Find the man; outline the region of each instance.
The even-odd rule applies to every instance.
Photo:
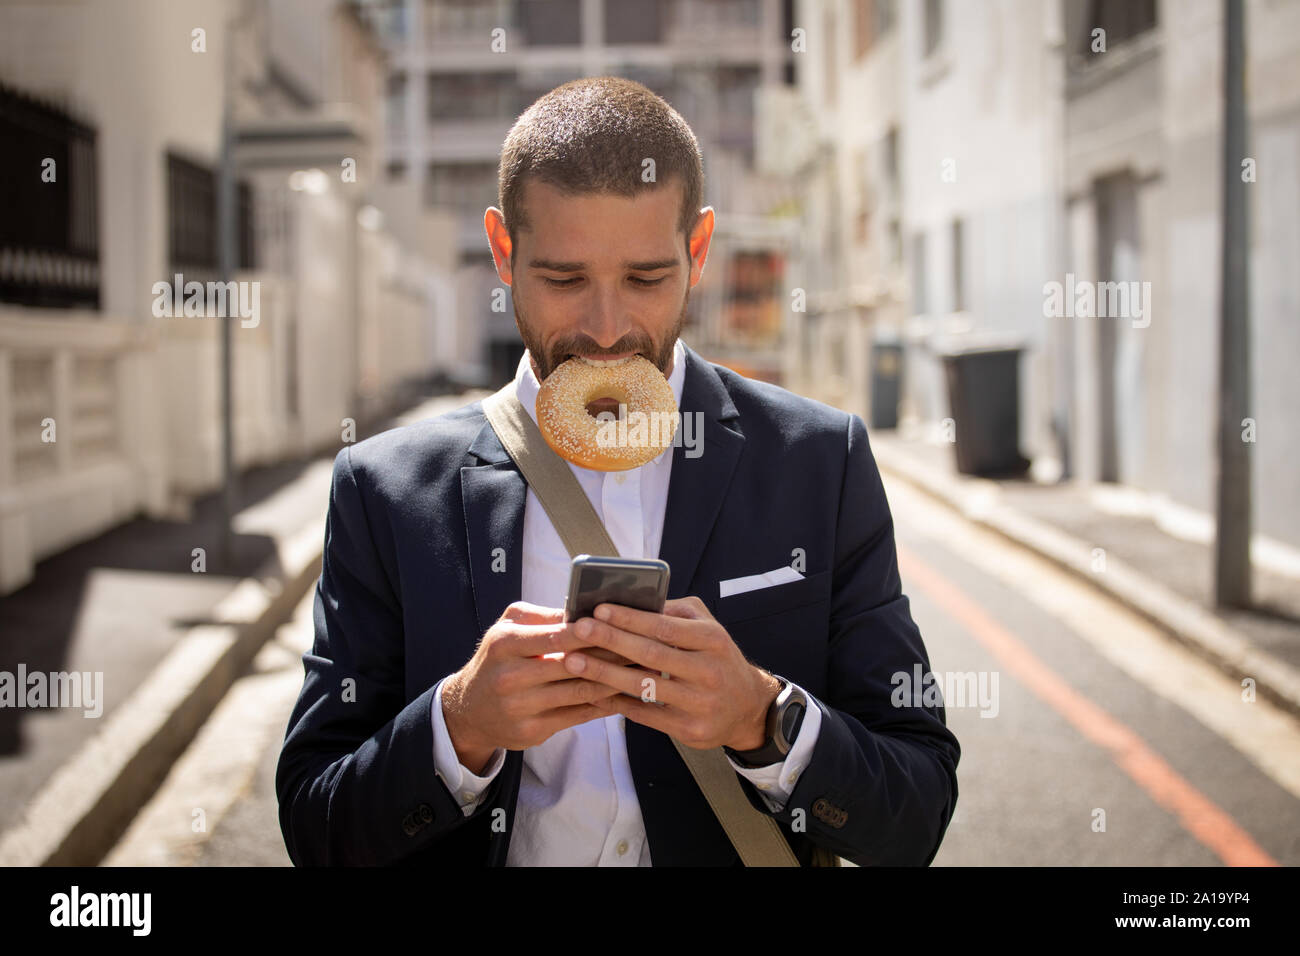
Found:
[[[306,679],[286,736],[276,776],[282,831],[295,864],[428,865],[736,865],[739,857],[669,738],[700,749],[722,746],[752,806],[774,817],[801,863],[819,846],[860,865],[930,863],[955,807],[959,748],[939,707],[892,706],[893,675],[930,665],[898,578],[890,513],[861,418],[706,362],[680,339],[690,291],[702,275],[715,217],[702,203],[699,144],[678,113],[640,84],[605,76],[564,84],[534,103],[513,126],[502,151],[499,207],[486,211],[485,226],[501,280],[511,286],[516,322],[527,350],[515,375],[516,394],[533,420],[539,384],[571,354],[600,359],[640,353],[666,374],[682,413],[682,442],[636,470],[606,473],[569,465],[623,557],[662,557],[671,567],[669,599],[661,615],[608,605],[609,619],[562,622],[570,557],[546,514],[485,419],[481,402],[344,448],[336,457],[312,651],[304,656]],[[779,583],[738,590],[728,583],[780,569]],[[653,702],[640,698],[644,677],[662,672]]]

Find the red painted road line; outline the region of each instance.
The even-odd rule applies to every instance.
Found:
[[[1176,771],[1127,726],[1065,682],[1029,648],[956,587],[907,548],[897,547],[901,575],[972,635],[1039,698],[1065,718],[1083,736],[1109,752],[1116,763],[1159,805],[1171,813],[1197,840],[1231,866],[1279,866],[1263,848],[1225,812]]]

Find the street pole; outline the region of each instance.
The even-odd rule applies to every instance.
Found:
[[[235,230],[235,178],[233,148],[234,43],[235,23],[233,17],[227,24],[222,42],[224,47],[222,132],[218,185],[218,224],[220,281],[227,283],[233,280],[237,265],[237,251]],[[233,519],[236,509],[236,478],[233,459],[232,358],[232,326],[235,312],[229,307],[231,297],[227,296],[227,315],[215,317],[220,323],[222,466],[221,546],[223,566],[229,574],[235,566]]]
[[[1220,329],[1220,371],[1218,420],[1219,480],[1217,499],[1215,560],[1215,600],[1218,607],[1248,607],[1251,602],[1251,463],[1242,433],[1243,419],[1250,417],[1249,336],[1249,203],[1241,165],[1247,154],[1247,123],[1244,86],[1245,60],[1242,0],[1224,0],[1224,82],[1223,217]]]

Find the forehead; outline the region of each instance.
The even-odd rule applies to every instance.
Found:
[[[620,259],[625,256],[638,257],[672,256],[676,253],[681,196],[681,186],[675,181],[642,190],[634,198],[605,192],[568,193],[545,182],[529,181],[524,187],[522,204],[531,228],[520,232],[520,246],[532,252],[544,253],[548,258],[581,258],[593,261]]]

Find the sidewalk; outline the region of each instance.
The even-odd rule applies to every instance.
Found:
[[[886,431],[872,432],[869,439],[883,475],[904,480],[954,508],[970,519],[1042,555],[1087,580],[1159,626],[1239,680],[1254,678],[1257,693],[1300,716],[1300,577],[1281,561],[1256,562],[1253,592],[1257,608],[1249,611],[1219,611],[1212,607],[1213,553],[1203,529],[1177,536],[1166,531],[1150,513],[1146,497],[1133,490],[1109,486],[975,478],[957,473],[953,448]]]
[[[196,501],[187,521],[133,520],[37,564],[34,581],[0,600],[0,672],[102,672],[101,714],[89,717],[83,707],[0,707],[0,864],[95,863],[93,846],[111,840],[139,806],[138,798],[156,784],[254,654],[317,579],[335,448],[311,458],[253,470],[241,476],[233,562],[223,566],[219,528],[220,491]],[[402,413],[358,429],[357,439],[459,407],[488,393],[476,391],[429,397]],[[193,570],[195,547],[206,551],[206,571]]]

